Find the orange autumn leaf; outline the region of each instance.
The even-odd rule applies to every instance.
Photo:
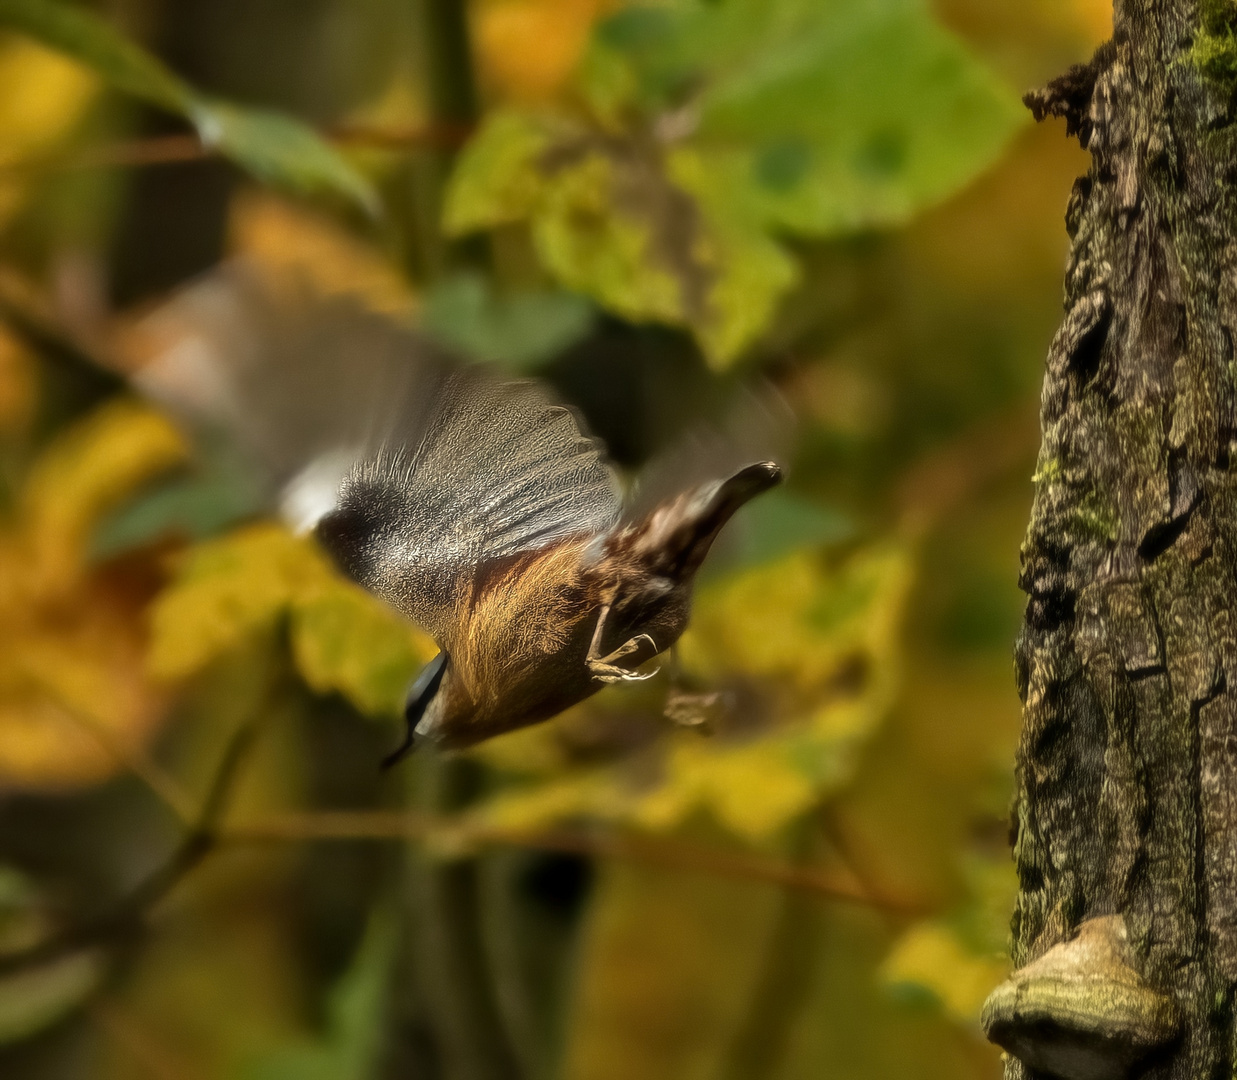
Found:
[[[597,19],[617,5],[611,0],[490,0],[480,6],[476,16],[475,33],[482,77],[504,97],[523,102],[544,101],[554,97],[564,86],[576,67]]]

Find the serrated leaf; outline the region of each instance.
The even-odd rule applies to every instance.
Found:
[[[538,159],[556,140],[556,128],[562,126],[538,115],[512,110],[501,110],[492,114],[462,152],[444,204],[444,227],[449,233],[458,234],[520,221],[534,212],[541,197],[543,181],[538,169]]]
[[[748,349],[773,318],[779,300],[797,279],[797,264],[773,234],[825,237],[901,222],[968,181],[999,152],[1023,117],[1017,101],[913,0],[731,0],[725,3],[687,2],[627,8],[602,25],[579,76],[585,113],[504,111],[491,118],[462,157],[447,198],[446,227],[455,233],[528,219],[541,261],[560,282],[632,321],[658,321],[690,328],[715,366],[726,366]]]
[[[601,30],[599,47],[615,51],[635,68],[644,108],[677,109],[692,132],[690,144],[707,159],[706,175],[732,198],[746,203],[768,224],[815,237],[899,222],[957,188],[989,162],[1026,118],[1015,97],[915,0],[841,0],[731,0],[720,5],[701,2],[624,10]]]
[[[0,0],[0,26],[23,33],[93,69],[115,88],[187,119],[194,125],[204,144],[215,147],[261,180],[304,194],[331,193],[347,198],[373,214],[379,204],[371,185],[342,157],[307,126],[290,117],[265,110],[249,109],[205,97],[154,57],[90,11],[58,0]]]

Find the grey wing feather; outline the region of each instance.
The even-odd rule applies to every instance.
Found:
[[[338,510],[323,520],[318,534],[356,578],[391,602],[440,639],[448,633],[481,565],[541,547],[568,536],[602,532],[616,524],[622,507],[617,480],[593,441],[583,435],[572,411],[550,402],[536,383],[501,381],[483,370],[460,370],[445,382],[432,419],[419,442],[391,447],[358,465],[344,481]]]
[[[616,524],[622,508],[617,478],[569,409],[552,402],[538,383],[506,380],[488,370],[453,362],[423,338],[346,300],[325,300],[303,289],[274,288],[250,267],[233,264],[185,291],[160,314],[181,327],[180,342],[143,371],[137,381],[149,393],[194,423],[225,428],[267,475],[273,500],[295,527],[312,528],[350,574],[442,640],[482,563],[545,546],[565,536],[604,531]]]

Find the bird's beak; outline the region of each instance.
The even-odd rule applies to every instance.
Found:
[[[404,712],[406,727],[405,737],[401,745],[383,760],[382,769],[390,768],[414,749],[420,737],[426,734],[420,727],[424,713],[436,694],[444,676],[450,656],[443,650],[429,662],[418,675],[407,694]]]

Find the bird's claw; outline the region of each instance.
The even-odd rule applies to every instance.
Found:
[[[586,662],[590,672],[598,681],[609,684],[619,682],[644,681],[659,673],[660,668],[647,672],[641,673],[619,665],[617,661],[640,651],[646,641],[655,655],[658,650],[655,641],[647,634],[639,634],[626,642],[607,656],[598,658],[588,658]]]

